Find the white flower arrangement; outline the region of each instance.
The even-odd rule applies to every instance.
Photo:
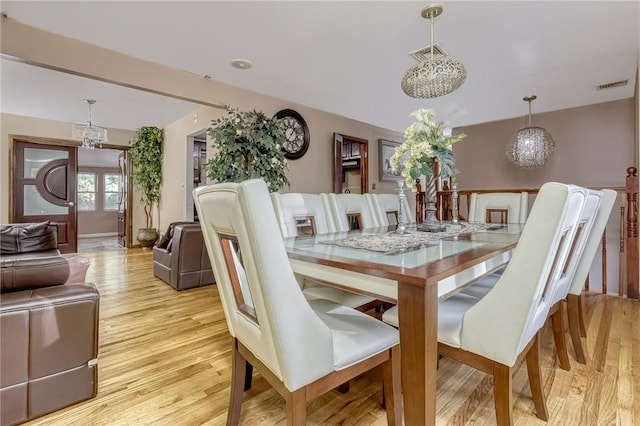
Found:
[[[434,121],[435,113],[432,109],[419,109],[408,115],[416,117],[416,121],[407,128],[404,135],[405,142],[398,146],[390,159],[390,164],[393,170],[400,173],[405,179],[407,185],[414,193],[416,189],[416,180],[421,176],[429,176],[433,174],[433,165],[436,160],[439,164],[439,178],[447,179],[458,172],[455,162],[455,158],[450,146],[466,137],[465,133],[454,136],[446,136],[444,133],[447,123]],[[401,164],[401,159],[405,153],[409,154]]]

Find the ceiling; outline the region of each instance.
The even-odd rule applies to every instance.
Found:
[[[439,119],[450,121],[451,128],[526,115],[528,107],[521,98],[534,93],[538,98],[531,108],[537,113],[633,97],[640,44],[640,1],[494,1],[447,1],[442,15],[435,19],[435,41],[452,57],[463,62],[469,77],[459,90],[440,98],[420,100],[405,96],[399,85],[405,71],[416,62],[407,53],[429,45],[429,23],[419,15],[426,2],[406,1],[264,1],[258,2],[236,1],[135,1],[127,2],[99,1],[2,1],[2,11],[23,23],[147,60],[276,97],[400,132],[412,121],[407,114],[420,107],[435,108]],[[83,98],[98,99],[92,114],[96,125],[133,130],[143,124],[164,126],[189,113],[196,105],[2,59],[2,111],[72,122],[84,122],[87,112]],[[239,57],[253,62],[251,70],[236,70],[229,63]],[[598,91],[595,85],[628,79],[628,86]]]

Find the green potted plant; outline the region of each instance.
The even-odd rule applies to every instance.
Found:
[[[160,199],[160,189],[162,182],[162,155],[163,131],[157,127],[142,127],[137,130],[129,150],[131,157],[133,168],[133,180],[135,184],[139,189],[141,193],[141,201],[144,205],[144,210],[146,217],[146,228],[139,229],[137,239],[143,247],[151,247],[158,238],[159,234],[158,230],[153,227],[153,209]]]
[[[206,163],[206,172],[209,179],[219,182],[239,182],[253,178],[260,178],[265,181],[270,191],[274,192],[280,190],[285,184],[290,185],[285,173],[287,164],[281,144],[284,139],[284,133],[279,119],[266,117],[262,112],[255,111],[243,112],[235,110],[230,110],[228,115],[212,121],[212,126],[207,130],[212,142],[212,146],[216,151],[215,156]]]

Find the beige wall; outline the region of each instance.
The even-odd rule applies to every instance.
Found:
[[[505,145],[519,128],[527,126],[526,117],[495,122],[455,129],[455,133],[464,132],[469,136],[454,146],[458,166],[461,171],[457,179],[460,189],[523,188],[538,188],[546,181],[555,181],[588,186],[625,187],[626,168],[636,164],[637,140],[637,99],[631,98],[623,100],[533,115],[533,125],[545,127],[556,141],[556,153],[547,164],[536,169],[521,169],[508,162],[505,153]],[[607,277],[608,290],[617,293],[618,289],[619,206],[622,196],[619,196],[619,202],[614,208],[607,227],[608,264]],[[601,289],[601,262],[597,256],[590,275],[592,289]]]
[[[300,105],[293,105],[278,99],[256,95],[245,96],[239,92],[234,106],[242,110],[258,109],[270,117],[283,108],[293,108],[303,116],[309,127],[310,133],[310,146],[305,156],[297,160],[290,160],[287,175],[291,183],[290,188],[284,188],[282,192],[309,192],[313,193],[332,192],[333,148],[333,132],[342,133],[369,140],[369,191],[376,185],[376,192],[392,192],[395,188],[395,182],[379,182],[378,163],[378,138],[402,140],[401,134]],[[162,199],[160,209],[160,229],[164,229],[170,222],[190,219],[192,179],[192,149],[187,143],[187,137],[209,127],[212,120],[226,114],[221,109],[203,107],[193,113],[175,122],[165,128],[165,145],[164,150]],[[214,155],[208,142],[208,157]],[[197,114],[197,123],[194,119]]]
[[[71,123],[47,120],[2,113],[0,117],[0,217],[1,223],[7,223],[9,215],[8,207],[9,193],[9,135],[16,135],[42,137],[58,139],[70,139],[71,131]],[[109,145],[129,146],[129,142],[133,138],[134,132],[120,129],[109,129]],[[134,195],[133,229],[136,230],[145,224],[144,213],[140,207],[136,207],[139,196],[134,189]],[[74,141],[69,142],[73,144],[78,144]]]
[[[467,134],[467,138],[453,146],[458,166],[461,172],[457,177],[460,189],[538,187],[546,181],[570,182],[587,186],[624,186],[626,168],[634,164],[635,144],[634,98],[533,115],[532,124],[548,130],[556,142],[556,153],[546,165],[533,169],[521,169],[509,162],[505,154],[506,144],[519,129],[527,125],[527,117],[500,121],[455,129],[454,133],[463,132]]]

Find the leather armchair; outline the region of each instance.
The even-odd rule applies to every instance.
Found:
[[[215,281],[210,262],[203,239],[200,224],[196,223],[183,224],[173,225],[173,235],[165,248],[156,245],[153,249],[153,266],[154,276],[161,279],[177,290],[183,290],[213,284]]]
[[[89,261],[82,257],[62,255],[45,240],[55,237],[55,231],[43,224],[2,225],[2,241],[0,309],[0,366],[2,373],[0,379],[0,422],[2,426],[15,425],[93,397],[97,390],[97,369],[99,293],[93,284],[84,282]],[[41,245],[34,238],[34,229],[42,233]]]

